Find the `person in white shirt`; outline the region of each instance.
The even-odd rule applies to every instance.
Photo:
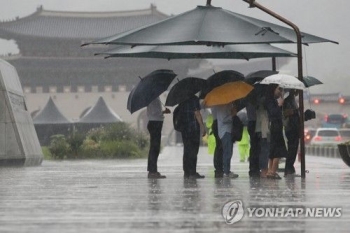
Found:
[[[148,157],[148,164],[147,168],[148,172],[148,178],[158,179],[161,178],[166,178],[166,176],[162,175],[158,172],[157,165],[158,157],[160,152],[161,142],[161,134],[163,123],[164,118],[164,114],[170,113],[169,109],[162,110],[162,105],[159,97],[150,103],[147,107],[147,115],[149,120],[147,126],[147,128],[150,134],[150,147]]]
[[[232,133],[231,135],[232,129],[232,117],[236,115],[237,113],[237,108],[231,103],[228,104],[215,106],[216,115],[217,119],[218,134],[220,138],[222,143],[223,153],[223,167],[224,177],[235,178],[239,177],[238,176],[238,175],[232,172],[231,171],[230,166],[233,150]]]

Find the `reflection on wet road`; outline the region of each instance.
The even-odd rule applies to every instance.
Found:
[[[292,178],[279,180],[253,179],[248,178],[248,163],[239,163],[237,153],[233,154],[232,169],[241,176],[237,179],[214,179],[212,163],[212,156],[207,154],[206,148],[201,148],[198,160],[198,172],[207,176],[203,180],[184,180],[182,169],[182,147],[165,147],[159,159],[159,171],[168,178],[159,180],[150,180],[146,178],[146,160],[108,160],[65,161],[61,162],[51,161],[44,161],[41,167],[13,168],[0,168],[0,232],[142,232],[253,232],[275,231],[294,232],[347,232],[350,218],[350,169],[339,159],[307,156],[306,161],[308,173],[306,179]],[[250,206],[264,211],[269,208],[302,209],[312,208],[335,207],[341,208],[343,216],[330,218],[320,217],[264,217],[262,211],[250,217],[247,210]],[[231,225],[226,223],[221,213],[225,203],[241,199],[245,213],[241,220]],[[297,167],[300,171],[300,163]]]

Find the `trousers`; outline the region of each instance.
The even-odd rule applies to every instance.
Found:
[[[150,145],[148,157],[148,165],[147,170],[150,172],[157,172],[157,165],[158,157],[160,152],[161,140],[161,130],[162,132],[163,121],[149,121],[147,125],[147,128],[150,134]]]

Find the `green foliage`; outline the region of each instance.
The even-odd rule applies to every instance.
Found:
[[[137,158],[146,157],[148,153],[149,141],[148,135],[136,131],[128,124],[121,122],[102,127],[92,129],[85,135],[76,132],[66,139],[63,135],[55,135],[51,137],[51,141],[45,156],[54,159],[76,159],[99,158]]]
[[[49,150],[52,155],[53,158],[56,159],[64,159],[64,157],[68,154],[69,150],[70,150],[69,145],[66,140],[64,135],[60,134],[56,135],[51,136],[51,141],[49,146]]]
[[[103,140],[112,141],[122,141],[127,140],[125,141],[135,140],[137,135],[136,134],[136,133],[128,124],[123,122],[119,122],[119,123],[112,124],[105,128],[104,133],[102,137]]]
[[[145,154],[138,146],[135,142],[131,141],[102,141],[100,147],[101,145],[101,151],[104,158],[140,158],[144,156]]]
[[[90,132],[88,132],[86,137],[89,138],[94,141],[97,142],[102,141],[100,140],[104,137],[105,131],[104,127],[100,127],[98,128],[94,128],[90,130],[88,131]]]
[[[74,134],[68,137],[67,141],[69,145],[70,149],[70,153],[67,156],[68,160],[69,159],[77,158],[80,151],[85,138],[85,135],[78,133],[74,133]]]
[[[48,147],[42,147],[42,152],[45,160],[49,160],[52,159],[52,155]]]
[[[136,140],[135,140],[137,144],[140,148],[142,150],[147,150],[149,146],[149,139],[148,135],[145,134],[141,132],[138,132],[136,136]]]
[[[101,158],[100,147],[100,143],[95,141],[94,140],[90,138],[86,138],[83,142],[82,146],[81,147],[80,153],[78,157],[81,158]]]

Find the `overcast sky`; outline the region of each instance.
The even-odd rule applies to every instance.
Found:
[[[321,80],[326,84],[311,88],[311,92],[342,92],[349,95],[348,86],[350,82],[348,78],[350,77],[348,68],[350,55],[350,32],[349,28],[350,16],[349,12],[350,6],[350,0],[257,0],[257,2],[274,11],[296,24],[302,31],[336,41],[340,43],[339,45],[329,43],[315,44],[308,46],[303,46],[303,54],[304,74],[314,76]],[[155,4],[158,10],[167,14],[178,14],[192,9],[199,5],[205,5],[206,0],[97,0],[0,0],[0,20],[11,20],[18,16],[23,17],[31,14],[36,11],[36,8],[41,5],[47,10],[64,11],[118,11],[149,8],[151,3]],[[248,4],[240,0],[212,0],[212,5],[225,8],[232,11],[275,23],[280,23],[270,16],[259,10],[248,8]],[[14,45],[0,41],[0,54],[5,54],[16,50]],[[296,62],[294,58],[290,65],[280,69],[293,75],[297,75]],[[282,47],[296,53],[296,44]]]

